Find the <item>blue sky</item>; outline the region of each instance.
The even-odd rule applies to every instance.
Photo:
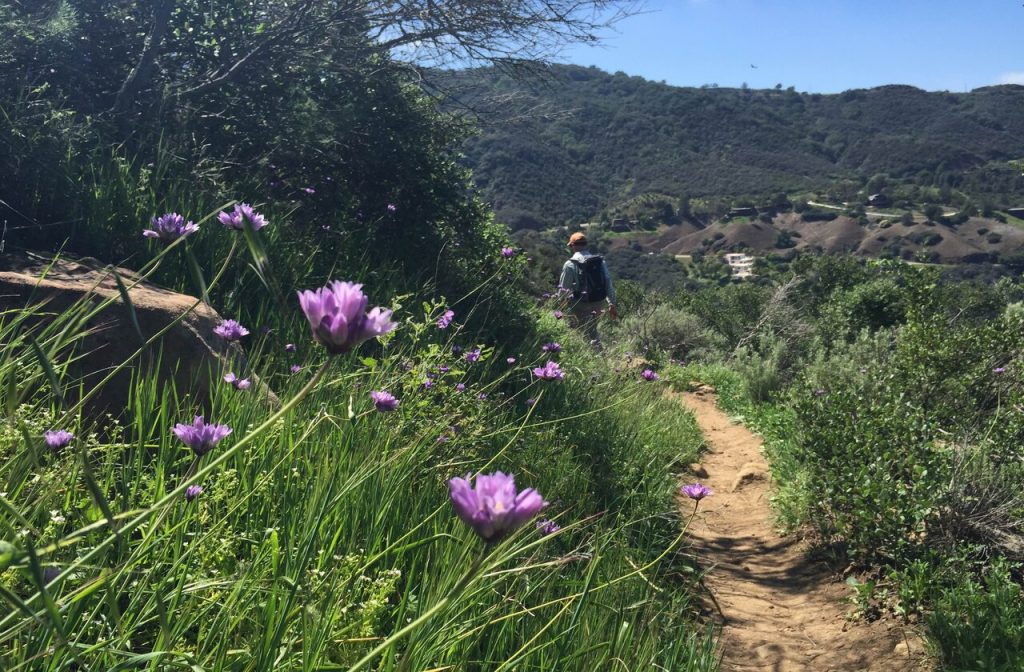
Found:
[[[799,91],[827,93],[890,84],[907,84],[928,90],[962,91],[998,83],[1024,83],[1024,7],[1021,0],[646,0],[644,12],[619,22],[600,47],[574,46],[557,60],[645,77],[677,86],[699,86],[703,84],[737,87],[746,82],[751,88],[794,87]]]

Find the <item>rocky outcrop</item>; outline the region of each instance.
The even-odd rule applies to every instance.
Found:
[[[240,375],[249,373],[243,350],[237,343],[227,343],[212,331],[223,321],[216,311],[195,298],[142,282],[131,270],[116,269],[130,297],[131,309],[125,304],[112,269],[93,259],[54,258],[32,254],[19,254],[0,257],[0,311],[33,311],[26,324],[37,334],[59,316],[84,315],[83,303],[95,309],[110,299],[110,303],[80,326],[84,335],[63,351],[61,359],[71,362],[63,381],[71,402],[82,391],[92,390],[115,366],[133,359],[87,403],[85,411],[94,418],[103,412],[121,416],[127,406],[133,376],[157,376],[161,385],[173,383],[179,396],[189,394],[198,413],[209,407],[212,385],[223,385],[222,376],[230,370]],[[167,331],[137,358],[131,359],[143,342],[167,327]],[[271,393],[255,381],[251,393],[276,401]]]

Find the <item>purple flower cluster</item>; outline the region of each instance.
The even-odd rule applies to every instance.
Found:
[[[641,373],[641,377],[645,380],[650,381],[655,381],[659,379],[659,375],[651,369],[646,369]]]
[[[67,446],[73,440],[74,436],[71,432],[64,430],[49,430],[44,433],[44,441],[51,450],[59,450]]]
[[[229,342],[237,341],[251,332],[232,318],[224,321],[212,331],[217,335]]]
[[[542,351],[550,353],[556,353],[560,352],[562,348],[560,344],[556,342],[550,342],[542,345]]]
[[[516,253],[515,249],[511,247],[501,247],[501,256],[506,259],[514,257]]]
[[[198,226],[191,221],[186,222],[182,215],[175,213],[168,213],[152,218],[151,223],[152,229],[143,230],[143,236],[150,238],[157,238],[166,242],[170,242],[198,231]]]
[[[190,425],[178,423],[172,430],[176,437],[192,449],[198,458],[202,456],[233,431],[227,425],[210,424],[205,423],[203,416],[195,416],[194,422]]]
[[[536,523],[536,527],[542,536],[547,536],[555,533],[561,530],[561,528],[558,524],[551,520],[543,520]]]
[[[251,381],[248,379],[240,379],[232,372],[230,372],[222,378],[225,382],[233,386],[237,390],[245,391],[251,388]]]
[[[517,493],[513,475],[507,475],[499,471],[491,475],[477,474],[475,486],[470,483],[471,476],[467,475],[466,479],[456,477],[449,481],[450,496],[456,514],[486,542],[496,542],[531,519],[548,504],[532,487]]]
[[[540,379],[551,381],[557,380],[560,381],[564,379],[564,373],[560,368],[557,362],[551,361],[549,359],[543,367],[532,368],[533,375]]]
[[[390,412],[396,410],[399,404],[398,399],[386,391],[371,391],[370,396],[377,411],[382,412]]]
[[[516,363],[516,358],[514,357],[507,357],[506,360],[507,364],[511,365]]]
[[[481,348],[476,348],[465,353],[465,360],[471,363],[480,361],[481,356]]]
[[[552,314],[555,319],[562,319],[563,315],[562,311],[558,310],[554,310]]]
[[[694,483],[683,486],[681,489],[682,494],[696,501],[699,501],[704,498],[713,494],[711,490],[701,483]]]
[[[392,310],[375,307],[367,313],[368,298],[363,293],[361,284],[349,282],[332,281],[328,286],[312,291],[308,290],[298,293],[300,304],[315,337],[332,355],[347,352],[365,341],[390,332],[397,325],[390,320]]]
[[[232,212],[223,211],[218,214],[218,220],[226,227],[236,230],[243,230],[245,227],[245,222],[248,221],[254,230],[258,230],[266,226],[268,223],[264,216],[256,211],[252,206],[246,203],[238,203],[234,207]]]
[[[437,320],[436,324],[439,329],[445,329],[449,327],[455,314],[453,310],[446,310]]]
[[[198,485],[191,485],[186,489],[185,493],[185,497],[187,502],[191,502],[199,496],[203,492],[203,488]]]

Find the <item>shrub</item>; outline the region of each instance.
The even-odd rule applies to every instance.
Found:
[[[968,577],[949,586],[940,593],[928,621],[931,638],[936,644],[948,670],[984,670],[988,672],[1015,672],[1024,668],[1024,601],[1021,588],[1011,577],[1012,566],[1002,562],[997,562],[978,579]]]
[[[674,358],[687,360],[694,359],[709,359],[721,354],[726,346],[725,338],[710,328],[694,314],[682,309],[660,304],[638,314],[629,316],[624,320],[621,327],[631,348],[635,351],[658,350]]]
[[[820,323],[820,331],[829,342],[839,340],[848,340],[863,330],[874,331],[901,323],[905,319],[907,298],[905,289],[901,287],[896,279],[882,277],[860,284],[850,289],[834,293],[832,298],[823,310]]]

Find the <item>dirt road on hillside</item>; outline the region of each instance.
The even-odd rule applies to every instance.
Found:
[[[889,619],[868,623],[848,621],[850,589],[827,563],[808,556],[806,546],[792,538],[779,536],[773,528],[769,506],[770,474],[761,450],[761,440],[743,426],[732,422],[717,406],[712,396],[688,393],[680,398],[693,413],[710,446],[702,464],[708,475],[700,480],[716,494],[703,500],[690,528],[694,554],[706,572],[705,583],[720,607],[721,614],[710,604],[711,615],[722,624],[721,646],[722,672],[895,672],[928,670],[920,638],[910,629]]]

